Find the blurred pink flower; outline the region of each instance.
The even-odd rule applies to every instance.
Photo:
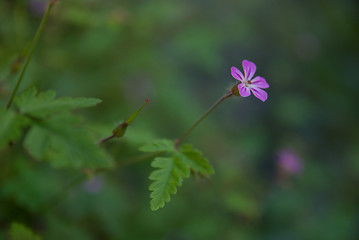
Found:
[[[84,187],[86,191],[93,194],[97,194],[97,193],[101,192],[104,186],[104,183],[102,178],[98,176],[93,176],[92,178],[88,180],[84,183]]]
[[[233,77],[241,82],[238,86],[239,93],[242,97],[246,97],[250,95],[252,93],[251,92],[259,99],[264,102],[266,101],[268,96],[267,93],[262,89],[268,88],[269,86],[265,79],[259,76],[258,76],[254,78],[253,77],[256,71],[256,65],[253,63],[247,60],[243,60],[242,65],[244,70],[244,74],[243,76],[242,72],[235,67],[231,67],[231,72]]]
[[[277,163],[280,170],[288,174],[292,175],[296,175],[302,172],[303,168],[302,162],[301,160],[295,152],[291,149],[283,149],[279,151],[278,156],[278,161]]]
[[[42,16],[44,13],[46,9],[47,1],[45,0],[28,0],[28,4],[30,12],[34,15],[38,16]]]

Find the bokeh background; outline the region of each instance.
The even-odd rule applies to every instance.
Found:
[[[183,185],[165,208],[155,212],[149,210],[148,176],[152,169],[148,160],[95,176],[72,187],[57,206],[47,211],[42,210],[41,205],[52,195],[58,192],[79,173],[74,170],[52,169],[43,163],[13,159],[1,159],[12,172],[1,178],[0,188],[0,239],[5,239],[6,232],[11,222],[23,223],[45,239],[172,239],[176,240],[219,239],[334,240],[359,238],[359,96],[359,81],[357,72],[359,68],[359,6],[355,0],[300,1],[290,0],[226,0],[170,1],[60,0],[53,10],[25,76],[22,90],[34,84],[40,90],[55,89],[58,96],[95,97],[103,100],[102,104],[79,113],[86,117],[89,129],[105,135],[118,123],[128,117],[149,97],[150,101],[122,140],[109,143],[107,147],[117,161],[139,155],[138,147],[154,138],[176,139],[213,103],[236,83],[229,72],[232,65],[241,68],[242,59],[253,61],[257,66],[257,75],[264,77],[270,85],[268,100],[264,103],[252,96],[247,98],[233,97],[221,104],[186,140],[199,148],[215,167],[216,173],[208,180],[195,177],[185,180]],[[36,0],[0,0],[0,103],[5,104],[16,79],[16,66],[33,36],[44,12],[46,1]]]

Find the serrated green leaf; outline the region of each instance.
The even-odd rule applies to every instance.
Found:
[[[15,99],[15,103],[23,114],[29,114],[36,117],[43,117],[55,113],[67,111],[74,109],[94,106],[95,105],[102,101],[94,98],[76,98],[64,97],[55,99],[56,95],[55,91],[49,90],[51,91],[42,92],[38,94],[36,88],[30,88],[22,93],[20,96]]]
[[[37,235],[32,232],[31,229],[28,228],[21,224],[17,223],[12,223],[11,226],[9,236],[10,234],[10,236],[9,240],[41,240],[40,236]]]
[[[182,153],[185,157],[184,159],[189,168],[193,169],[194,171],[204,175],[209,175],[214,174],[214,170],[210,163],[209,162],[203,155],[199,150],[193,148],[193,146],[188,144],[189,145],[183,145],[180,149],[180,153]]]
[[[22,129],[28,124],[28,121],[26,117],[17,114],[10,110],[0,109],[0,148],[7,144],[10,140],[16,140],[21,134]]]
[[[157,139],[153,141],[144,145],[145,146],[140,147],[139,150],[145,152],[173,152],[177,151],[175,149],[174,143],[172,140],[164,139]]]
[[[164,207],[165,203],[170,201],[170,195],[177,193],[177,187],[181,186],[184,178],[188,178],[190,173],[189,169],[183,161],[182,156],[178,154],[174,154],[173,156],[165,158],[161,157],[155,158],[151,165],[153,168],[159,168],[151,173],[149,179],[154,181],[148,189],[152,191],[150,197],[152,198],[151,203],[151,210],[155,211],[160,208]]]
[[[30,130],[25,140],[24,145],[31,155],[32,155],[38,159],[47,160],[54,167],[65,167],[84,168],[82,167],[95,168],[101,167],[103,168],[112,167],[113,162],[110,156],[102,149],[95,144],[95,142],[86,130],[82,128],[78,117],[75,117],[69,114],[62,114],[60,115],[52,116],[45,121],[35,122],[35,124]]]

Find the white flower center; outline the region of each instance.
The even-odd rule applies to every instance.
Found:
[[[252,84],[251,80],[244,79],[244,81],[245,87],[249,87],[250,84]]]

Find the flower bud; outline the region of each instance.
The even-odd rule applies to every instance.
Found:
[[[149,100],[147,99],[143,105],[133,114],[125,121],[117,126],[112,132],[113,133],[113,137],[117,137],[118,138],[122,137],[125,133],[129,125],[135,118],[142,109],[148,102]]]
[[[113,129],[112,134],[112,135],[99,141],[98,145],[99,144],[102,144],[114,138],[114,137],[119,138],[123,137],[129,125],[135,118],[142,109],[148,102],[149,100],[147,99],[143,105],[133,114],[125,121],[120,124],[115,128]]]
[[[114,129],[113,128],[112,134],[113,132],[113,137],[117,137],[118,138],[122,137],[125,133],[127,129],[128,125],[127,121],[124,121],[124,122],[120,124]]]

